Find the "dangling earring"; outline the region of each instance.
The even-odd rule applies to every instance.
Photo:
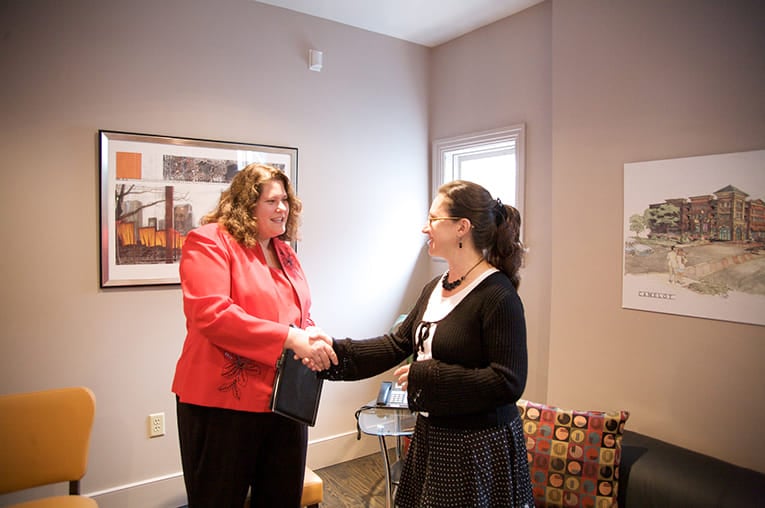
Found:
[[[460,238],[459,237],[458,248],[462,249],[463,245],[462,243],[462,239]]]

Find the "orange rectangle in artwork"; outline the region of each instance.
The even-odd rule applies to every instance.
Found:
[[[141,170],[142,154],[140,153],[126,152],[116,152],[116,179],[141,179]]]

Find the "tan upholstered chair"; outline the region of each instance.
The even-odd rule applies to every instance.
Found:
[[[301,501],[301,506],[305,506],[309,508],[318,508],[319,504],[323,501],[323,480],[313,471],[310,468],[306,467]]]
[[[55,483],[69,482],[69,495],[54,496],[13,505],[8,508],[97,508],[97,503],[91,499],[80,495],[80,481],[86,473],[90,436],[95,412],[95,396],[89,388],[74,387],[0,396],[0,495]]]

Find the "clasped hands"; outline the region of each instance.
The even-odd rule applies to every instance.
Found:
[[[303,330],[291,327],[288,342],[294,333],[299,344],[288,345],[285,347],[291,347],[295,352],[295,359],[300,361],[313,371],[320,371],[328,369],[332,365],[338,365],[338,358],[332,347],[333,342],[332,338],[321,329],[314,326],[310,326]],[[410,366],[408,363],[399,367],[393,374],[397,378],[397,382],[403,389],[407,389]]]
[[[313,371],[320,371],[328,369],[332,364],[337,365],[338,361],[337,356],[332,347],[333,340],[330,336],[317,327],[310,326],[303,330],[291,327],[284,347],[292,349],[295,353],[295,359],[300,361]]]

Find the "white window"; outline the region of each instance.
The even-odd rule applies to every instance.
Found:
[[[523,219],[524,175],[524,152],[525,124],[433,141],[433,197],[441,185],[449,181],[459,179],[472,181],[483,186],[496,198],[518,209]]]

